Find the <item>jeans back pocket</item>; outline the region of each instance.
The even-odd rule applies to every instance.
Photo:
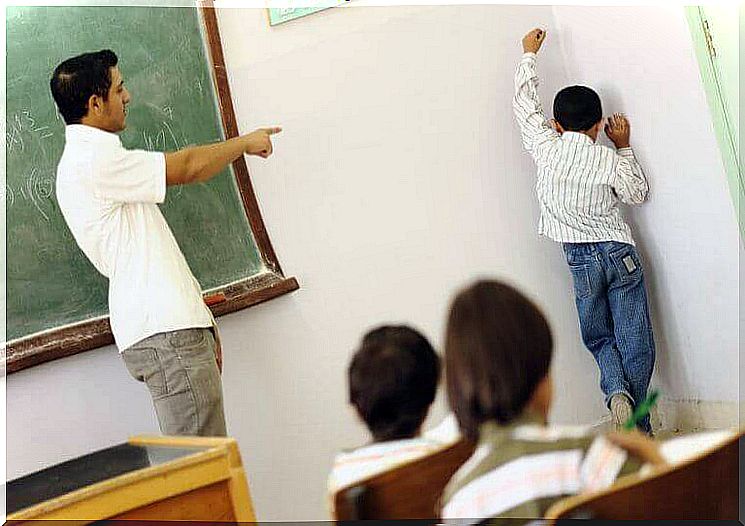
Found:
[[[632,283],[642,278],[642,270],[640,261],[637,252],[632,246],[628,245],[609,254],[612,263],[622,283]]]
[[[154,399],[167,394],[168,388],[165,371],[158,354],[157,350],[153,348],[136,348],[124,350],[122,357],[128,370],[133,378],[138,381],[145,383]]]
[[[205,341],[207,329],[197,328],[199,329],[187,329],[174,331],[167,334],[168,343],[171,347],[176,349],[199,346],[203,345]]]

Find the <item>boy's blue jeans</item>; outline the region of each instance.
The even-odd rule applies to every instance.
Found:
[[[564,243],[563,248],[573,277],[575,297],[583,342],[597,362],[600,370],[600,386],[605,396],[606,406],[614,394],[622,393],[629,397],[635,406],[645,400],[655,361],[655,348],[642,268],[637,252],[632,245],[614,241],[591,243]],[[648,416],[639,426],[645,431],[651,430]]]

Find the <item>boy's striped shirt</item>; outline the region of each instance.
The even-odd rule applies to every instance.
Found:
[[[586,134],[567,131],[560,135],[547,122],[538,94],[538,79],[535,53],[525,53],[518,65],[515,77],[515,94],[513,108],[520,130],[523,143],[537,164],[537,181],[536,186],[540,207],[539,233],[557,241],[571,243],[613,241],[634,244],[630,228],[621,215],[619,201],[629,204],[640,204],[645,201],[649,189],[646,177],[631,148],[612,149],[595,143]]]

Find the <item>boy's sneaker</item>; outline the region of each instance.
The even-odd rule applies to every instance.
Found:
[[[626,395],[618,393],[620,394],[613,395],[610,401],[610,409],[612,422],[614,430],[618,431],[621,430],[628,420],[630,420],[633,414],[633,408],[630,401]]]

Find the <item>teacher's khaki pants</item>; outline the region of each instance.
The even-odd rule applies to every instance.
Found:
[[[123,352],[122,357],[131,375],[137,380],[145,383],[151,393],[161,432],[165,435],[221,436],[226,436],[221,379],[215,357],[215,339],[210,328],[196,328],[156,334],[137,343]]]

